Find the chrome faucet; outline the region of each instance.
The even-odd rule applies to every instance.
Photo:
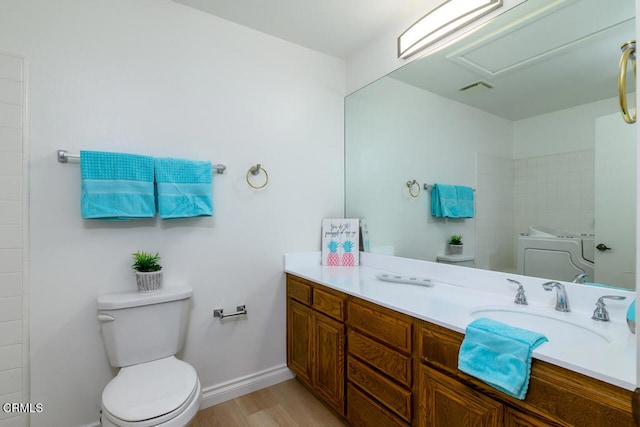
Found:
[[[518,287],[516,295],[514,301],[517,304],[524,305],[528,305],[524,289],[521,283],[515,280],[508,278],[506,280],[511,283],[519,285],[518,286]]]
[[[554,288],[556,288],[557,301],[556,302],[555,310],[563,312],[570,312],[568,297],[564,285],[558,282],[552,281],[541,284],[546,291],[550,291]]]
[[[623,296],[606,295],[599,298],[596,304],[596,308],[593,314],[592,319],[594,320],[606,322],[610,320],[608,312],[605,307],[604,299],[621,300],[627,299]]]
[[[573,283],[583,284],[585,281],[585,280],[589,278],[589,275],[587,274],[582,273],[575,276],[573,280]]]

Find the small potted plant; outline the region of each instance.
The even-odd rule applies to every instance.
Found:
[[[131,267],[136,271],[136,279],[139,292],[149,292],[156,291],[160,288],[162,280],[162,267],[158,263],[160,259],[158,252],[154,254],[141,251],[139,251],[131,255],[134,257],[134,262]]]
[[[450,237],[449,242],[449,251],[451,255],[457,255],[462,254],[463,250],[463,248],[462,235],[459,235],[455,234]]]

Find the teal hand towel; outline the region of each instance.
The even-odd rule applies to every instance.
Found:
[[[474,218],[474,192],[471,187],[463,186],[456,186],[457,203],[456,206],[456,214],[458,218]]]
[[[453,218],[474,218],[474,193],[471,187],[440,184],[434,184],[431,195],[431,212],[434,217]]]
[[[158,211],[161,219],[171,219],[192,217],[213,216],[212,185],[212,167],[211,162],[171,158],[155,158],[155,171],[157,190]]]
[[[434,217],[448,217],[450,214],[450,207],[457,203],[457,196],[455,186],[442,184],[434,184],[431,195],[431,212]]]
[[[81,151],[80,155],[81,183],[81,212],[84,219],[122,220],[140,218],[153,218],[156,214],[154,188],[154,165],[152,157],[131,154],[93,151]]]
[[[486,383],[507,394],[521,400],[525,398],[529,383],[532,355],[533,350],[548,339],[542,334],[514,327],[486,318],[480,318],[469,324],[466,329],[466,334],[459,352],[458,368],[462,371],[478,378]]]

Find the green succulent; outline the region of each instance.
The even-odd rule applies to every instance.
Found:
[[[161,270],[163,268],[157,262],[161,259],[157,251],[155,254],[139,251],[132,255],[135,261],[132,265],[133,269],[140,272],[153,272]]]
[[[449,244],[456,245],[462,245],[462,235],[452,235],[450,238]]]

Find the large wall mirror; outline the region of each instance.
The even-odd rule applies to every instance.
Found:
[[[449,236],[462,233],[465,256],[474,257],[475,267],[569,281],[582,272],[589,275],[585,282],[628,288],[635,288],[635,218],[636,202],[635,127],[625,123],[620,115],[617,94],[618,67],[622,44],[635,38],[635,4],[629,1],[604,2],[600,0],[529,0],[510,10],[444,48],[411,63],[346,97],[346,218],[366,218],[372,251],[431,261],[446,253]],[[435,183],[470,186],[475,190],[475,217],[468,219],[445,219],[432,217],[430,186]],[[407,188],[408,180],[419,183],[413,187]]]

